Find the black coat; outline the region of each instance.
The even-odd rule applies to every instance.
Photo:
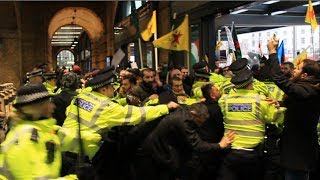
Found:
[[[53,96],[52,101],[55,105],[56,106],[54,111],[53,116],[57,121],[57,125],[62,126],[64,121],[66,117],[66,109],[70,104],[74,96],[76,96],[78,93],[74,91],[67,91],[63,90],[61,93],[55,96]]]
[[[208,109],[209,113],[209,119],[206,120],[203,125],[199,128],[199,132],[200,138],[208,142],[215,143],[221,142],[220,141],[224,134],[224,125],[223,123],[224,121],[220,106],[219,107],[218,102],[211,100],[206,100],[204,103]]]
[[[318,122],[320,111],[320,85],[319,87],[320,80],[315,78],[303,79],[296,82],[293,82],[286,78],[280,70],[276,54],[270,54],[270,64],[274,82],[287,94],[287,98],[283,102],[287,110],[285,114],[283,134],[281,140],[281,164],[288,169],[309,171],[314,168],[318,158],[317,131],[316,127]]]
[[[198,127],[193,120],[189,110],[187,106],[183,107],[176,110],[176,111],[164,117],[158,125],[150,135],[147,138],[142,147],[143,147],[145,153],[151,155],[154,160],[159,164],[174,171],[176,171],[187,157],[185,156],[191,155],[192,151],[206,152],[220,149],[219,145],[205,142],[201,140],[197,132]]]

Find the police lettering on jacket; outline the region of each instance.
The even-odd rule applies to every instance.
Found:
[[[77,105],[77,101],[78,99],[78,107],[87,111],[90,112],[93,110],[94,106],[94,104],[90,102],[80,98],[79,98],[76,100],[74,101],[74,105]]]
[[[231,112],[251,112],[252,110],[252,104],[250,103],[229,103],[228,106],[228,111]]]

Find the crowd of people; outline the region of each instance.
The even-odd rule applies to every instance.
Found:
[[[146,179],[173,180],[177,179],[186,180],[208,179],[231,180],[312,180],[319,179],[319,140],[317,126],[320,120],[320,62],[306,59],[295,67],[290,61],[279,65],[276,50],[279,41],[274,37],[268,41],[269,58],[261,57],[260,64],[249,67],[247,58],[236,59],[230,66],[210,72],[205,61],[200,61],[193,66],[193,73],[189,74],[188,68],[184,67],[170,69],[166,76],[161,72],[149,68],[141,69],[116,69],[112,66],[99,70],[95,70],[82,76],[80,67],[75,65],[72,70],[62,69],[54,73],[48,71],[46,66],[38,67],[26,75],[26,84],[18,89],[14,105],[15,109],[8,121],[9,129],[5,141],[1,143],[0,164],[0,179],[123,179],[142,180]]]

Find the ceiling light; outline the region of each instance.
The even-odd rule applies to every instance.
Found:
[[[115,30],[121,30],[123,28],[119,27],[114,27]]]
[[[72,43],[77,44],[79,43],[76,41]]]
[[[237,10],[230,13],[231,14],[237,14],[248,11],[248,9],[239,9],[241,10]]]
[[[273,4],[279,2],[281,0],[272,0],[270,1],[269,1],[262,3],[268,5]]]
[[[53,41],[55,42],[51,42],[51,44],[71,44],[73,42],[69,42],[59,41]]]
[[[312,3],[312,6],[315,6],[320,5],[320,1],[319,1]],[[302,5],[304,6],[308,6],[310,4],[304,4],[306,5]]]
[[[73,30],[80,29],[81,31],[82,27],[78,26],[63,26],[65,27],[61,27],[61,29],[69,30]]]
[[[288,12],[286,11],[275,11],[277,12],[272,12],[271,14],[272,16],[282,14]]]
[[[72,39],[71,39],[54,39],[50,40],[54,42],[55,41],[71,42],[75,41]]]
[[[73,38],[77,38],[79,36],[54,36],[51,38],[58,38],[56,39],[61,38],[69,39]]]
[[[73,45],[71,48],[72,49],[74,49]]]
[[[56,35],[66,35],[79,34],[80,36],[81,32],[77,31],[75,32],[55,32]]]
[[[72,47],[75,47],[77,45],[73,44],[72,43]]]

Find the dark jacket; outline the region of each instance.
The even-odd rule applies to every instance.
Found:
[[[178,103],[177,97],[175,95],[172,90],[167,90],[169,91],[165,91],[160,94],[159,95],[159,104],[166,104],[170,102],[171,101]]]
[[[220,149],[219,145],[205,142],[201,140],[197,132],[198,127],[193,120],[187,105],[166,116],[161,121],[151,134],[150,133],[142,147],[147,154],[151,155],[154,160],[159,164],[174,171],[176,171],[184,160],[186,155],[191,155],[192,151],[206,152]]]
[[[206,120],[203,125],[201,125],[198,132],[199,132],[199,135],[202,140],[212,143],[219,143],[224,134],[224,126],[223,121],[224,121],[220,106],[219,107],[218,102],[211,100],[206,100],[204,103],[208,109],[209,113],[209,119]]]
[[[68,90],[64,90],[59,94],[57,95],[52,98],[52,101],[55,105],[56,106],[54,111],[53,116],[57,121],[57,125],[62,126],[63,123],[66,117],[66,109],[70,104],[74,96],[76,96],[78,93],[74,91]]]
[[[152,86],[148,87],[143,84],[143,82],[137,86],[136,87],[134,91],[132,92],[132,96],[133,95],[139,98],[142,103],[143,101],[143,104],[149,100],[149,96],[151,96],[153,94],[157,94],[155,90]]]
[[[269,61],[271,67],[272,77],[275,83],[287,94],[287,98],[283,102],[287,110],[285,114],[283,134],[281,140],[281,164],[288,169],[309,171],[309,170],[313,169],[317,161],[318,156],[317,133],[317,124],[320,113],[320,92],[319,79],[314,78],[302,79],[296,82],[290,81],[280,70],[276,54],[271,54]]]

